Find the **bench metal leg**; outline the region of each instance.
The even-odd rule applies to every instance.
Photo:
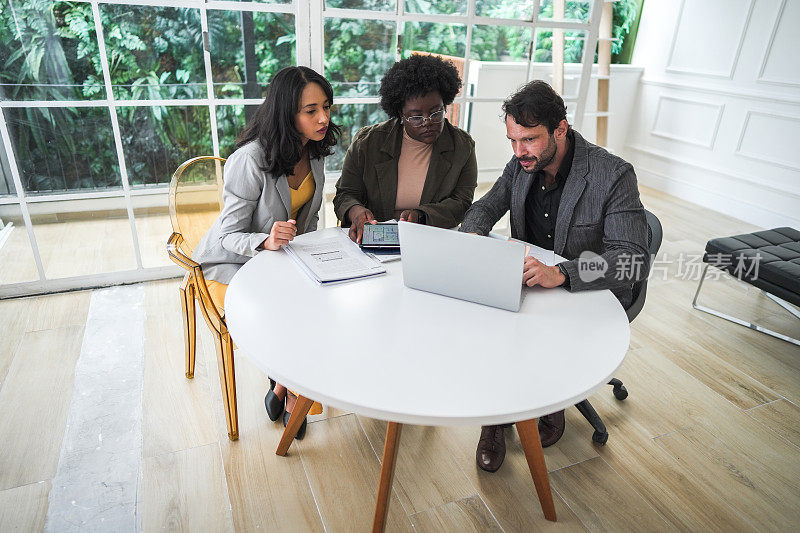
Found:
[[[800,340],[788,336],[771,330],[757,324],[740,319],[696,303],[705,278],[707,271],[710,265],[707,264],[704,269],[692,303],[693,308],[732,322],[800,346]],[[800,318],[800,313],[789,303],[762,290],[765,295],[798,318]]]
[[[771,294],[766,292],[767,291],[762,290],[762,293],[769,298],[798,318],[800,318],[800,312],[793,306],[784,300]]]

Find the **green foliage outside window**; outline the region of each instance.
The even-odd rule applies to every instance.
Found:
[[[114,98],[129,178],[134,185],[165,184],[179,163],[191,156],[212,153],[208,106],[124,106],[125,100],[206,98],[202,35],[198,9],[99,3]],[[0,15],[0,100],[94,100],[107,98],[91,5],[85,2],[42,0],[4,0]],[[120,178],[109,113],[105,107],[33,107],[4,110],[26,191],[30,193],[120,187]],[[296,63],[294,17],[286,14],[213,10],[208,11],[213,84],[217,98],[260,98],[271,76],[284,66]],[[395,22],[326,17],[324,23],[325,71],[338,96],[376,96],[381,77],[396,58]],[[400,55],[406,57],[415,50],[462,57],[466,51],[466,26],[459,24],[407,22],[402,29]],[[529,28],[476,25],[472,27],[471,58],[486,61],[525,61],[529,55]],[[338,168],[350,139],[358,128],[387,118],[377,104],[336,106],[333,117],[346,131],[336,155],[328,160],[328,168]],[[233,150],[233,140],[245,123],[243,105],[217,105],[218,134],[223,158]],[[532,13],[532,0],[477,0],[476,13],[495,18],[526,18]],[[615,3],[613,53],[618,54],[636,16],[640,0],[622,0]],[[466,0],[401,0],[409,13],[465,14]],[[394,10],[394,3],[380,0],[328,0],[327,6],[378,11]],[[542,28],[536,35],[534,60],[550,61],[553,33]],[[580,61],[583,47],[582,33],[566,32],[566,61]],[[566,18],[586,20],[590,2],[567,2]],[[543,0],[539,18],[552,17],[552,2]]]

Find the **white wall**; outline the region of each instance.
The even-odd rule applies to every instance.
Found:
[[[635,165],[639,182],[763,227],[792,226],[800,229],[800,0],[665,0],[645,2],[632,64],[644,67],[622,156]]]

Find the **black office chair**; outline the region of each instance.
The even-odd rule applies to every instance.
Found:
[[[574,405],[594,428],[592,439],[596,443],[604,445],[608,439],[608,433],[604,424],[588,399]],[[661,244],[663,236],[662,226],[658,218],[651,211],[645,210],[648,227],[648,248],[651,260],[650,269]],[[642,309],[644,305],[647,291],[647,278],[633,285],[633,302],[626,311],[629,322],[632,322]],[[613,387],[613,394],[617,400],[624,400],[628,395],[628,391],[619,379],[613,378],[607,383]]]

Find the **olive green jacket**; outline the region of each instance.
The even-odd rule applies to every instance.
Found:
[[[336,215],[345,227],[351,223],[346,217],[347,211],[356,204],[369,208],[379,221],[393,219],[395,210],[398,178],[398,162],[401,150],[403,127],[397,118],[385,122],[362,128],[355,137],[346,154],[341,175],[336,185],[336,194],[333,202]],[[424,213],[427,225],[450,228],[458,226],[472,202],[477,182],[477,166],[473,141],[469,134],[445,121],[442,133],[435,142],[418,209]]]

